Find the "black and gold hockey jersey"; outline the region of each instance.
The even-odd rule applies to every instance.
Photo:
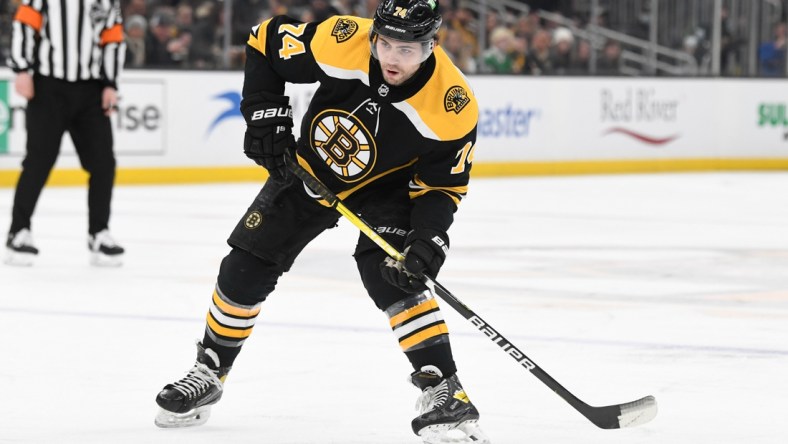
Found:
[[[466,80],[439,46],[417,73],[402,85],[394,86],[385,83],[379,64],[371,55],[369,36],[372,20],[349,16],[336,16],[319,23],[302,23],[286,16],[276,16],[254,28],[248,40],[246,72],[243,93],[245,97],[260,91],[283,95],[285,83],[320,83],[302,120],[297,152],[299,163],[319,179],[342,199],[394,173],[407,169],[411,173],[410,194],[414,207],[412,219],[413,227],[424,226],[447,231],[460,200],[466,194],[475,146],[478,106]]]

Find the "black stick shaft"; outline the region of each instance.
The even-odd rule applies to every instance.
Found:
[[[637,410],[643,410],[643,414],[624,426],[637,425],[650,420],[656,413],[656,405],[653,397],[648,397],[626,404],[597,407],[590,406],[575,396],[530,359],[519,349],[433,278],[425,275],[424,280],[428,288],[437,295],[522,366],[530,372],[584,416],[600,428],[609,429],[621,427],[622,407]],[[378,235],[376,230],[368,223],[347,208],[338,197],[321,182],[290,157],[286,157],[287,164],[291,171],[311,189],[318,194],[393,258],[399,261],[404,260],[404,255]]]

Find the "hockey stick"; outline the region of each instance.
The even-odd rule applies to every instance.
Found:
[[[502,335],[439,283],[430,277],[423,275],[424,284],[509,355],[594,424],[603,429],[612,429],[637,426],[649,422],[657,415],[656,399],[651,395],[632,402],[607,406],[590,406],[575,396],[549,375]],[[404,261],[404,255],[382,238],[372,226],[346,207],[341,200],[322,183],[308,172],[290,157],[286,157],[287,167],[313,191],[320,195],[330,206],[340,213],[395,260]]]

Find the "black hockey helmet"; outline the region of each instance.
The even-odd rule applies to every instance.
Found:
[[[438,0],[382,0],[376,10],[370,32],[370,40],[373,54],[377,57],[375,45],[378,35],[401,41],[422,43],[425,54],[424,60],[429,56],[434,48],[435,37],[442,23]]]
[[[443,21],[438,10],[438,0],[383,0],[376,10],[373,23],[373,31],[380,35],[401,41],[422,42],[433,40]]]

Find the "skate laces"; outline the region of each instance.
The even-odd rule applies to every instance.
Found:
[[[443,379],[436,387],[426,387],[417,399],[415,408],[421,413],[424,413],[441,407],[445,403],[449,396],[448,381],[447,379]]]
[[[217,374],[206,365],[198,362],[193,367],[184,378],[172,384],[173,388],[188,398],[193,398],[198,396],[208,390],[211,385],[215,385],[221,390],[223,385]]]

